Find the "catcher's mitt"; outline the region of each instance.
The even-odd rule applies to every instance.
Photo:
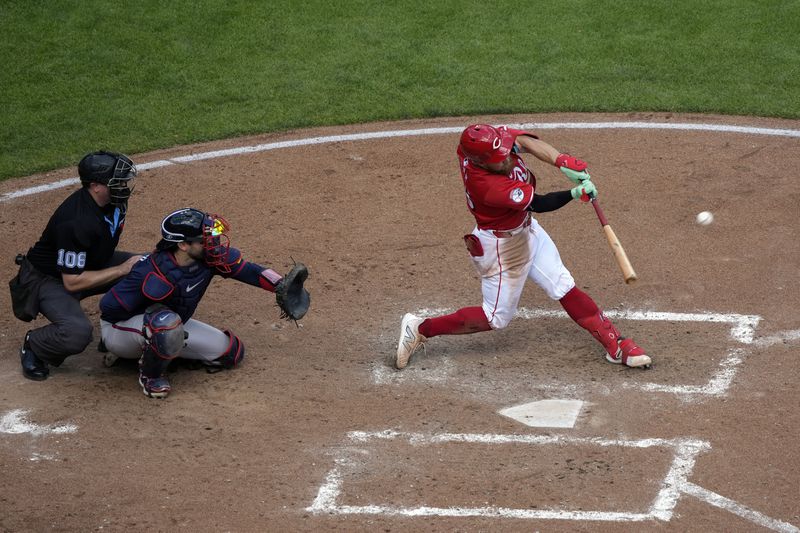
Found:
[[[307,290],[303,287],[304,283],[308,276],[308,269],[303,263],[296,263],[294,267],[279,281],[275,288],[275,293],[277,305],[281,310],[281,318],[292,320],[298,320],[302,318],[308,310],[310,303],[310,296]]]

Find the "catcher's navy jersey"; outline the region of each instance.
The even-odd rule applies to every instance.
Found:
[[[60,278],[62,273],[78,275],[85,270],[101,270],[107,266],[117,246],[124,227],[125,217],[118,208],[110,204],[104,207],[99,207],[86,188],[82,188],[69,196],[54,212],[40,238],[27,253],[27,257],[37,270],[52,277]]]
[[[214,276],[232,277],[238,280],[259,287],[258,274],[264,270],[262,266],[242,260],[240,251],[231,247],[229,254],[230,262],[228,271],[224,271],[197,261],[185,266],[178,265],[171,251],[159,251],[144,257],[134,265],[129,274],[108,291],[100,301],[101,319],[113,323],[128,319],[145,312],[146,308],[155,303],[162,303],[178,314],[184,323],[193,315]]]

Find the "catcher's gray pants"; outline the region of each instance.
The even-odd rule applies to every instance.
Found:
[[[198,320],[190,319],[183,325],[184,331],[189,334],[185,345],[178,356],[182,358],[210,362],[227,353],[231,340],[224,332]],[[127,320],[113,323],[101,320],[101,337],[107,349],[113,354],[126,359],[137,359],[141,357],[144,344],[144,337],[142,333],[144,314],[139,314]]]
[[[36,295],[31,295],[32,298],[38,298],[38,311],[52,323],[31,331],[29,340],[32,351],[41,359],[54,366],[59,366],[69,356],[81,353],[93,340],[93,325],[82,309],[79,301],[90,296],[104,293],[112,287],[113,283],[77,294],[68,292],[65,288],[61,280],[38,272],[31,266],[33,273],[42,279]],[[127,252],[115,252],[111,260],[104,268],[121,264],[134,254]]]

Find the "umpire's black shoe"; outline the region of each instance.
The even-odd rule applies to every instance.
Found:
[[[23,344],[20,350],[20,356],[23,375],[27,378],[32,380],[41,381],[47,379],[49,375],[49,369],[47,364],[35,355],[30,346],[29,339],[29,332],[27,332]]]

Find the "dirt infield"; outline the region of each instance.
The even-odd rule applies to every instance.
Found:
[[[7,317],[0,321],[0,531],[759,531],[796,531],[800,523],[800,395],[796,388],[799,339],[798,155],[800,122],[739,117],[651,114],[609,115],[562,114],[480,118],[495,123],[538,123],[541,138],[588,161],[606,211],[641,280],[625,286],[591,207],[574,202],[560,211],[538,215],[577,281],[655,360],[651,370],[625,369],[605,362],[599,345],[532,285],[525,289],[519,317],[505,330],[488,334],[433,338],[402,373],[389,366],[404,312],[437,313],[480,303],[480,285],[460,238],[472,228],[455,159],[456,130],[479,118],[458,118],[296,131],[133,155],[141,170],[120,248],[145,252],[156,244],[161,217],[177,207],[192,206],[223,214],[233,225],[232,242],[249,259],[285,272],[294,259],[309,264],[312,309],[299,326],[279,320],[272,294],[229,280],[214,281],[195,318],[236,331],[248,349],[242,368],[216,374],[180,369],[170,375],[174,394],[161,402],[142,395],[133,364],[105,367],[94,345],[37,383],[22,378],[17,351],[28,325],[13,319],[7,289],[0,296]],[[12,197],[13,192],[76,176],[74,168],[0,184],[0,222],[5,280],[14,275],[13,257],[35,242],[53,210],[75,186]],[[497,413],[509,407],[546,398],[583,401],[573,428],[531,427]],[[529,158],[542,192],[567,188],[570,183],[556,170]],[[707,209],[716,215],[711,226],[697,226],[694,215]],[[97,297],[83,302],[97,324]],[[615,127],[568,127],[603,122]],[[335,137],[367,133],[375,138]]]

